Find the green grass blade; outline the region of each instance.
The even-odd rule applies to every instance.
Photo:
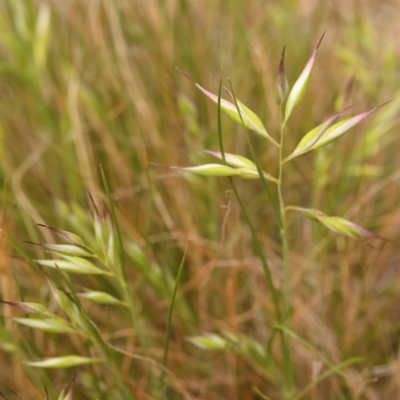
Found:
[[[336,373],[341,370],[353,364],[361,362],[365,360],[361,357],[355,357],[353,358],[352,358],[335,365],[326,371],[318,377],[318,378],[311,382],[292,399],[293,400],[299,400],[303,398],[311,389],[334,373]]]
[[[190,244],[190,239],[186,246],[180,265],[176,279],[174,288],[169,309],[168,316],[167,325],[166,338],[164,347],[164,351],[162,363],[163,367],[167,367],[168,356],[170,339],[171,338],[172,324],[172,318],[175,301],[177,292],[181,278],[184,264],[186,259],[188,249]],[[159,387],[161,387],[163,383],[165,375],[165,372],[163,371],[160,378],[160,383]]]
[[[117,233],[118,243],[120,255],[121,269],[121,273],[125,283],[127,283],[127,277],[126,264],[124,247],[122,237],[117,218],[116,217],[115,208],[111,196],[108,183],[102,166],[101,164],[100,167],[102,178],[110,208],[113,222]]]
[[[286,334],[300,343],[306,348],[316,355],[319,359],[332,369],[340,376],[345,379],[348,379],[347,375],[345,374],[331,362],[323,355],[306,341],[294,332],[286,327],[278,324],[276,324],[275,327],[280,330],[286,333]]]

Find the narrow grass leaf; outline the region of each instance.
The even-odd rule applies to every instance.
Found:
[[[295,108],[301,101],[305,93],[311,73],[316,57],[319,47],[326,32],[324,32],[319,41],[317,46],[313,52],[309,60],[301,74],[293,86],[288,97],[285,110],[285,116],[284,121],[286,122],[289,118]]]
[[[59,334],[66,333],[66,334],[79,333],[75,329],[71,328],[66,322],[61,319],[45,319],[23,318],[13,318],[13,320],[19,324],[27,326],[34,329],[43,331],[51,333],[55,333]]]
[[[104,360],[99,358],[91,358],[75,355],[68,356],[49,358],[37,361],[27,361],[23,364],[33,367],[40,368],[64,368],[75,367],[77,366],[91,364],[104,362]]]
[[[331,368],[335,368],[335,365],[326,358],[322,353],[317,350],[310,344],[304,339],[290,329],[284,326],[279,324],[275,324],[275,328],[285,333],[295,340],[301,344],[307,349],[312,352],[316,356],[323,362],[328,366]],[[339,369],[336,369],[335,372],[340,376],[345,379],[349,378],[348,377],[344,372]]]
[[[164,367],[167,367],[168,360],[169,346],[171,336],[172,328],[172,318],[175,302],[176,296],[182,275],[184,264],[185,263],[188,250],[190,243],[190,239],[187,244],[180,264],[175,282],[174,289],[172,294],[171,301],[168,314],[167,327],[166,334],[166,338],[164,346],[164,350],[163,359],[162,363]],[[164,371],[160,377],[160,387],[163,383],[164,377],[165,376]]]
[[[293,400],[299,400],[304,398],[304,396],[318,384],[327,378],[331,375],[353,364],[364,362],[364,358],[360,357],[355,357],[342,362],[337,364],[330,368],[318,377],[318,378],[311,382],[294,397]]]

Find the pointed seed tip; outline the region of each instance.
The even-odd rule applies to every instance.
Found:
[[[391,99],[376,107],[374,108],[377,109],[381,108],[385,106],[396,99],[396,97],[395,97]]]
[[[191,77],[182,70],[180,68],[176,67],[175,67],[180,73],[190,81],[193,83],[196,83]]]
[[[317,45],[316,50],[318,50],[323,39],[326,33],[327,29],[325,29]]]
[[[153,162],[148,162],[148,166],[149,165],[157,167],[164,168],[172,169],[173,167],[166,165]]]
[[[343,109],[342,112],[344,112],[354,107],[357,103],[355,103],[353,104],[348,106]]]

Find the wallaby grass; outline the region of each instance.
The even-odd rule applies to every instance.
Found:
[[[286,45],[286,68],[290,84],[297,79],[324,28],[328,30],[316,62],[305,98],[291,116],[285,135],[287,149],[293,150],[305,133],[348,104],[356,103],[353,115],[399,95],[398,8],[396,2],[326,1],[145,1],[73,0],[63,1],[5,0],[0,3],[0,136],[1,230],[33,259],[52,258],[42,249],[21,242],[62,243],[51,230],[36,227],[37,222],[78,234],[91,249],[103,251],[96,241],[90,193],[102,217],[111,215],[98,164],[103,164],[123,237],[129,286],[133,307],[148,345],[144,346],[128,311],[121,307],[81,302],[106,342],[127,354],[110,354],[109,362],[65,369],[30,368],[21,362],[74,354],[96,358],[102,354],[90,336],[46,333],[16,324],[11,318],[27,316],[22,311],[4,304],[0,328],[0,391],[11,399],[13,390],[24,400],[44,398],[44,385],[55,399],[76,371],[77,377],[74,399],[152,399],[260,399],[253,386],[272,400],[281,398],[280,387],[256,350],[269,339],[274,310],[248,230],[226,179],[196,177],[148,167],[148,160],[167,165],[195,165],[210,161],[209,156],[189,148],[218,150],[217,108],[173,69],[176,64],[204,86],[216,93],[215,77],[223,64],[225,76],[230,76],[238,97],[260,117],[276,140],[280,122],[273,89],[282,47]],[[292,339],[292,354],[298,391],[329,370],[321,360],[336,364],[353,357],[364,357],[364,361],[345,368],[346,379],[334,373],[307,393],[303,399],[393,399],[399,397],[398,340],[399,291],[398,268],[400,257],[397,249],[399,213],[398,124],[400,101],[396,99],[332,145],[295,159],[285,167],[285,203],[321,209],[328,214],[344,216],[390,240],[368,244],[337,236],[294,213],[288,213],[288,238],[291,264],[292,314],[291,329],[306,343]],[[45,275],[22,260],[8,256],[17,254],[1,237],[1,300],[40,303],[62,318],[71,318],[58,306]],[[283,279],[279,234],[260,181],[236,180],[237,187],[259,237],[276,285],[281,286]],[[169,307],[179,266],[189,237],[191,241],[174,309],[165,389],[158,390]],[[251,157],[242,128],[223,117],[224,147],[229,152]],[[70,274],[71,285],[78,294],[88,287],[118,297],[119,292],[108,277]],[[251,137],[262,166],[276,177],[275,149],[259,137]],[[185,338],[208,334],[219,335],[213,339],[226,350],[203,351]],[[58,286],[65,284],[56,270],[43,267]],[[271,349],[279,364],[281,357],[277,340]]]

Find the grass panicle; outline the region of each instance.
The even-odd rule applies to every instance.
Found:
[[[95,399],[279,399],[400,399],[397,369],[397,313],[400,283],[396,278],[400,175],[398,171],[400,98],[398,90],[400,49],[395,40],[400,10],[383,2],[349,0],[333,11],[329,2],[301,1],[269,2],[230,0],[224,2],[156,1],[137,2],[4,0],[0,5],[0,87],[0,335],[0,398]],[[222,66],[231,79],[223,79],[222,69],[216,86],[211,73]],[[175,74],[172,65],[179,65],[186,80]],[[191,256],[186,258],[188,236]]]

